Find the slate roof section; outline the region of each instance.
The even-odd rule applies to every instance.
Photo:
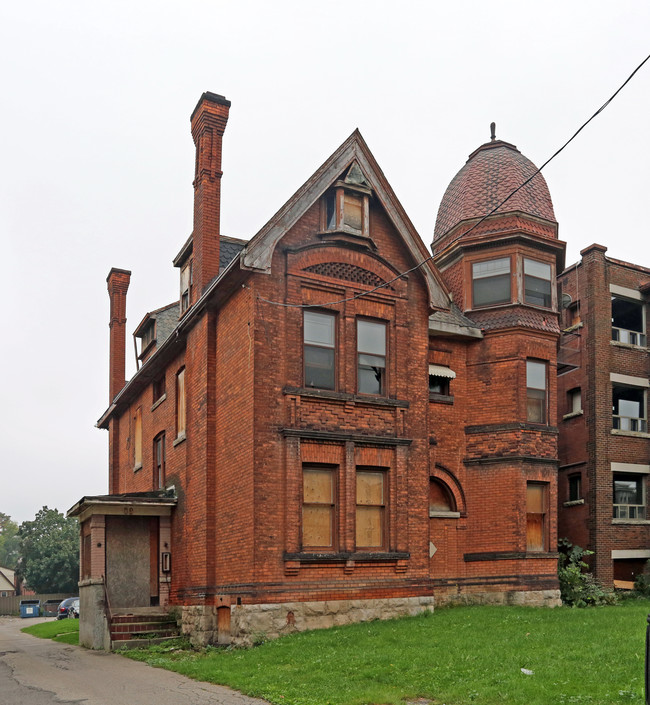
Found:
[[[220,243],[219,272],[221,273],[230,263],[245,247],[248,241],[236,238],[220,236]]]
[[[482,330],[499,329],[514,327],[520,327],[560,334],[557,313],[519,306],[472,311],[472,319]]]
[[[470,155],[466,163],[451,181],[440,204],[434,232],[434,242],[463,220],[485,216],[537,170],[536,166],[511,144],[498,139],[481,146]],[[496,211],[500,213],[519,211],[554,222],[555,218],[550,192],[541,172]]]
[[[483,336],[481,329],[474,321],[466,317],[455,304],[451,303],[449,311],[435,311],[429,318],[429,332],[444,336],[482,338]]]

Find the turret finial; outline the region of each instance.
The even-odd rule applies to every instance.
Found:
[[[491,141],[495,141],[496,137],[496,124],[497,123],[493,122],[490,124],[491,136]]]

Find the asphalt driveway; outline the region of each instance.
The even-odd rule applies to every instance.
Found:
[[[23,619],[11,617],[0,617],[0,702],[4,705],[59,705],[63,703],[82,703],[86,705],[269,705],[264,701],[248,697],[224,687],[194,681],[180,675],[130,660],[115,654],[84,649],[22,634],[19,629],[48,619]]]

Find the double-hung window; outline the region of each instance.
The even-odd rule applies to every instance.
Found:
[[[548,483],[528,482],[527,487],[527,551],[534,552],[546,551],[548,547],[547,533],[547,525]]]
[[[534,260],[524,258],[524,275],[525,303],[551,308],[552,304],[552,291],[551,287],[552,275],[550,264],[544,263]]]
[[[357,319],[357,355],[358,361],[357,380],[358,392],[362,394],[369,394],[384,395],[386,391],[386,368],[387,328],[385,323],[378,322],[362,319]]]
[[[356,477],[356,549],[380,549],[385,547],[386,539],[386,472],[381,470],[357,470]]]
[[[617,296],[612,296],[612,340],[627,344],[645,347],[646,343],[644,307],[641,301],[637,301]]]
[[[646,407],[646,392],[644,388],[614,384],[613,387],[612,406],[613,412],[613,428],[624,431],[639,432],[647,432]]]
[[[511,302],[511,263],[510,256],[496,259],[472,263],[472,299],[474,307],[501,304]]]
[[[336,511],[335,492],[335,472],[333,468],[326,468],[315,466],[303,466],[302,547],[312,549],[334,549]]]
[[[304,315],[303,337],[304,341],[304,386],[331,390],[335,390],[335,324],[336,318],[335,314],[305,310]]]
[[[185,368],[183,368],[176,374],[176,424],[177,438],[184,437],[186,430],[186,400],[185,377]]]
[[[633,474],[615,473],[613,477],[613,517],[619,519],[645,519],[646,515],[645,502],[645,475]]]
[[[165,483],[165,434],[161,432],[154,440],[154,489],[164,489]]]
[[[533,423],[547,424],[547,365],[545,362],[533,360],[526,360],[527,394],[527,421]]]

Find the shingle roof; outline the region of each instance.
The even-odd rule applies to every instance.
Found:
[[[512,145],[499,139],[483,145],[470,155],[466,163],[451,181],[445,193],[439,208],[434,233],[434,240],[441,237],[461,221],[486,215],[536,171],[536,166]],[[520,211],[555,222],[554,211],[548,187],[541,173],[535,176],[532,181],[520,190],[496,212]]]
[[[472,318],[476,325],[485,330],[515,327],[521,327],[559,334],[559,326],[557,316],[550,311],[546,312],[538,309],[519,306],[471,311]]]

